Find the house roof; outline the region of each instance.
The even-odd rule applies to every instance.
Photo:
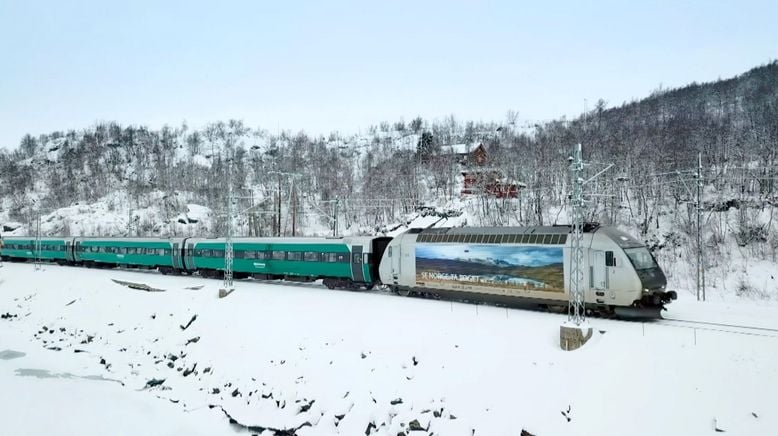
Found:
[[[446,154],[465,154],[469,153],[470,149],[469,145],[464,143],[459,144],[455,144],[445,145],[441,146],[441,151]]]

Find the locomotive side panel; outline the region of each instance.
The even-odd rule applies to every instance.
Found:
[[[439,243],[417,243],[415,249],[416,273],[416,284],[420,287],[450,290],[463,290],[482,293],[521,297],[532,296],[540,298],[557,299],[564,298],[565,289],[564,274],[564,251],[562,245],[548,246]]]

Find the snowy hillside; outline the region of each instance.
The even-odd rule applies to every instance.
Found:
[[[647,323],[592,319],[596,336],[582,349],[573,353],[559,350],[559,326],[565,315],[399,297],[390,294],[331,291],[322,286],[239,281],[236,292],[223,300],[215,295],[220,282],[196,278],[175,278],[152,273],[91,270],[52,266],[34,272],[33,265],[6,263],[0,272],[0,381],[0,418],[8,434],[226,434],[242,426],[252,426],[251,434],[282,434],[273,430],[294,429],[296,435],[519,435],[593,435],[714,434],[717,428],[730,434],[769,435],[778,423],[773,405],[778,403],[778,323],[774,305],[699,303],[682,294],[665,317],[743,327],[677,322]],[[143,292],[115,284],[112,279],[146,283],[165,292]]]

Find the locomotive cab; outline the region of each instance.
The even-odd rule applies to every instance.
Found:
[[[673,291],[666,291],[667,279],[651,253],[643,243],[629,235],[615,228],[606,227],[599,230],[611,241],[615,249],[606,261],[607,266],[616,270],[621,262],[620,277],[618,288],[626,293],[625,297],[629,300],[622,303],[630,303],[634,307],[658,309],[662,309],[664,304],[676,299],[678,295]]]

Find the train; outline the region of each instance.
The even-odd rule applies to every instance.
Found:
[[[330,289],[369,290],[379,286],[404,296],[421,295],[487,303],[565,307],[569,298],[572,260],[571,239],[572,226],[567,225],[521,227],[471,227],[410,229],[396,236],[233,238],[233,277],[301,281],[318,281]],[[226,239],[222,238],[178,238],[4,237],[0,244],[0,256],[7,261],[29,261],[35,259],[67,265],[108,268],[115,267],[155,269],[164,274],[195,274],[206,277],[222,277],[224,272]],[[587,309],[593,312],[631,317],[658,317],[665,305],[677,299],[677,293],[667,289],[666,276],[644,243],[617,228],[588,222],[583,228],[583,284]]]

